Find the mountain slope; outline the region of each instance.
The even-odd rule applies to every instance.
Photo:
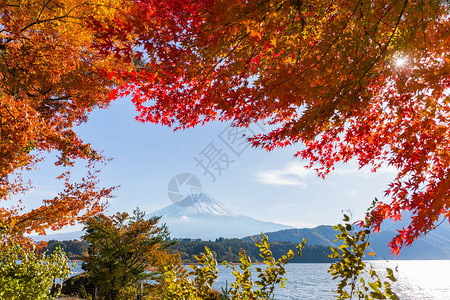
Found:
[[[33,240],[37,242],[43,241],[58,240],[56,241],[71,240],[81,240],[81,236],[84,235],[84,231],[73,231],[75,232],[58,233],[54,233],[46,235],[40,235],[30,236]]]
[[[450,224],[444,223],[436,229],[430,232],[425,236],[415,241],[411,247],[406,247],[402,249],[397,259],[450,259]],[[308,239],[308,245],[340,246],[334,242],[336,233],[331,226],[323,225],[315,228],[290,229],[268,233],[269,242],[278,241],[288,241],[298,243],[304,238]],[[401,228],[402,223],[394,224],[387,222],[379,234],[372,233],[369,240],[371,249],[376,252],[378,258],[389,259],[394,259],[395,257],[391,255],[387,245],[396,234],[396,228]],[[244,240],[251,241],[251,237],[244,237]],[[260,239],[260,234],[255,238]]]
[[[404,247],[398,257],[400,259],[450,259],[450,225],[448,221],[444,220],[437,228],[431,231],[426,235],[413,242],[412,247]],[[379,234],[380,235],[374,234],[375,243],[373,243],[373,249],[380,255],[384,255],[381,257],[389,257],[390,253],[386,246],[397,233],[397,230],[407,226],[409,220],[409,216],[405,215],[402,221],[394,223],[392,220],[386,220],[383,225]]]
[[[304,238],[308,240],[308,245],[314,245],[335,246],[334,240],[336,239],[336,233],[332,226],[322,225],[314,228],[287,229],[279,231],[266,233],[270,242],[275,241],[285,241],[289,242],[300,243],[302,240]],[[242,239],[250,242],[253,238],[260,239],[262,236],[258,235],[256,236],[249,236]]]
[[[186,197],[179,202],[147,215],[146,217],[157,216],[162,216],[161,222],[167,223],[172,238],[187,238],[207,240],[213,240],[220,237],[227,238],[241,238],[249,235],[292,228],[291,226],[257,220],[253,218],[234,212],[229,209],[222,203],[205,194],[197,194]]]

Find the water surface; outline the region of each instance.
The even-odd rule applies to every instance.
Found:
[[[398,281],[392,284],[392,288],[402,300],[450,300],[450,260],[402,260],[394,261],[373,261],[369,262],[379,274],[385,276],[385,268],[388,267],[398,271],[394,273]],[[332,290],[335,289],[338,282],[332,280],[331,276],[326,272],[329,268],[330,264],[326,263],[321,264],[313,263],[303,263],[301,264],[289,264],[286,266],[288,282],[286,284],[284,289],[277,289],[275,295],[275,299],[284,300],[290,299],[294,300],[333,299],[335,298]],[[226,268],[222,265],[218,265],[219,277],[214,285],[215,288],[219,290],[227,284],[234,282],[234,277],[230,268]],[[78,262],[74,275],[81,271],[81,263]],[[255,271],[254,280],[257,280]]]

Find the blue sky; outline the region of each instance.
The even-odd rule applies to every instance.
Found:
[[[134,120],[136,113],[134,107],[128,99],[119,99],[112,103],[110,109],[93,111],[87,123],[81,125],[77,131],[84,140],[91,143],[95,149],[104,151],[105,155],[114,159],[104,167],[100,176],[101,183],[106,186],[121,185],[114,193],[116,197],[110,201],[107,213],[122,211],[131,212],[137,206],[148,213],[172,204],[168,196],[168,183],[177,174],[186,172],[195,175],[201,182],[203,192],[222,202],[232,210],[265,221],[271,221],[298,227],[313,227],[324,224],[334,225],[342,219],[342,210],[351,210],[356,218],[360,218],[375,197],[383,199],[384,191],[395,174],[394,170],[385,168],[374,174],[367,169],[358,170],[357,165],[353,163],[337,166],[336,170],[324,180],[317,177],[314,171],[305,169],[305,162],[292,156],[301,145],[269,152],[249,147],[236,137],[228,123],[216,122],[192,129],[174,132],[169,128],[149,123],[141,124]],[[54,180],[58,170],[52,163],[51,157],[35,171],[29,175],[36,187],[24,198],[28,207],[36,206],[43,197],[51,197],[59,191],[61,185]],[[197,164],[195,158],[204,162],[215,153],[216,166],[209,169],[209,174]],[[262,132],[263,128],[256,126],[251,127],[255,133]],[[69,231],[80,230],[80,225],[64,230]],[[83,168],[76,168],[75,173],[83,172]],[[222,168],[219,175],[218,167]]]

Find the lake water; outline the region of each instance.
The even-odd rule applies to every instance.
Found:
[[[412,261],[401,260],[397,261],[372,261],[370,262],[379,275],[385,275],[385,267],[399,270],[395,274],[398,281],[392,284],[393,289],[402,300],[450,300],[450,260],[442,260],[438,261],[430,260]],[[277,289],[275,295],[275,299],[284,300],[291,299],[295,300],[304,299],[308,300],[315,299],[335,299],[332,290],[336,288],[337,281],[333,281],[331,277],[327,272],[330,264],[311,264],[305,263],[303,264],[289,264],[286,266],[288,282],[286,284],[284,289]],[[226,282],[230,283],[234,281],[234,277],[231,272],[232,269],[219,265],[219,277],[214,286],[217,290],[225,286]],[[82,271],[78,263],[74,273]]]

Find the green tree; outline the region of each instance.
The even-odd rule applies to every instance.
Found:
[[[87,253],[88,248],[86,243],[81,241],[75,240],[65,240],[63,241],[52,240],[48,241],[46,246],[41,249],[41,251],[50,251],[50,252],[54,251],[58,247],[62,248],[70,260],[71,259],[78,259],[82,257],[83,255]]]
[[[49,292],[56,278],[66,279],[69,276],[71,269],[64,251],[58,248],[50,255],[45,258],[45,254],[37,254],[36,252],[18,244],[2,245],[0,253],[0,299],[7,299],[34,300],[48,299]]]
[[[332,275],[334,279],[340,278],[341,280],[334,292],[337,294],[337,299],[352,299],[354,295],[360,299],[399,299],[397,295],[392,291],[390,282],[396,282],[392,269],[386,268],[388,281],[382,281],[380,277],[370,264],[365,263],[363,260],[366,250],[371,245],[368,241],[371,232],[369,224],[370,214],[368,214],[364,223],[360,223],[360,230],[355,229],[358,225],[349,223],[350,218],[344,214],[344,220],[345,224],[339,224],[333,227],[338,232],[336,241],[341,241],[344,243],[338,248],[331,247],[332,253],[329,257],[339,259],[331,265],[328,272]],[[370,252],[369,255],[374,256],[375,252]],[[374,201],[373,206],[378,202]]]
[[[81,238],[89,244],[88,257],[84,257],[82,268],[89,273],[91,282],[98,285],[100,294],[109,299],[127,299],[126,294],[130,292],[130,287],[144,280],[154,278],[156,272],[146,272],[159,257],[155,252],[164,251],[171,243],[166,241],[169,234],[166,225],[158,226],[159,217],[153,217],[147,220],[143,218],[145,213],[136,208],[132,217],[127,213],[118,213],[110,217],[101,214],[89,219],[84,223],[86,234]]]

